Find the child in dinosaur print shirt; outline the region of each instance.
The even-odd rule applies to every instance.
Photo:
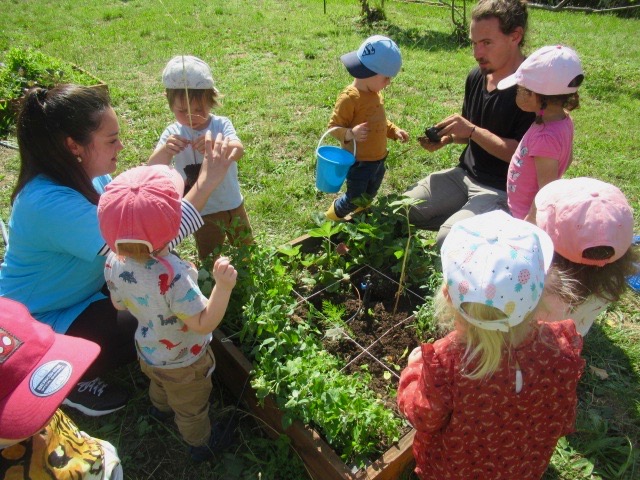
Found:
[[[151,366],[169,368],[188,366],[201,357],[211,339],[211,333],[204,334],[188,329],[182,320],[199,313],[205,309],[208,299],[201,293],[197,283],[197,271],[195,267],[172,254],[162,257],[174,270],[173,280],[169,280],[167,268],[156,259],[152,258],[143,263],[129,260],[111,253],[106,260],[105,275],[114,305],[128,309],[138,320],[138,328],[135,335],[135,339],[139,357]]]
[[[198,273],[194,266],[169,252],[168,241],[176,235],[181,219],[181,200],[184,184],[182,177],[173,169],[164,165],[135,167],[121,174],[106,187],[97,207],[101,232],[112,251],[107,257],[104,272],[112,303],[119,310],[127,310],[139,320],[135,338],[142,372],[150,379],[149,395],[152,405],[151,414],[161,420],[175,413],[175,421],[194,461],[208,460],[215,451],[224,448],[219,424],[209,422],[209,399],[212,389],[211,373],[215,367],[215,359],[209,345],[214,331],[223,319],[238,273],[225,257],[217,258],[213,268],[215,286],[209,298],[202,294],[197,283]],[[212,137],[207,134],[209,149]]]

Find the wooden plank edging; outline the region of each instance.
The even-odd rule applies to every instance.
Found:
[[[282,414],[271,395],[260,405],[253,389],[249,384],[252,368],[252,364],[243,354],[220,330],[215,330],[211,344],[216,358],[216,373],[225,385],[232,393],[246,402],[251,412],[271,427],[264,430],[274,439],[280,434],[289,435],[294,448],[305,464],[311,476],[316,480],[370,480],[396,480],[413,463],[412,444],[415,431],[411,431],[368,467],[354,472],[321,437],[316,431],[295,420],[286,430],[282,428]]]

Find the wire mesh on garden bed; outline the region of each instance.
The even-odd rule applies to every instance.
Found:
[[[342,371],[346,373],[366,373],[370,375],[369,385],[383,400],[387,407],[397,412],[395,394],[401,370],[405,366],[408,353],[421,342],[413,325],[414,313],[427,300],[413,291],[404,288],[397,303],[396,298],[400,285],[388,275],[369,266],[363,266],[351,273],[349,277],[312,292],[307,295],[295,289],[295,294],[299,299],[294,315],[303,320],[315,322],[323,332],[323,344],[325,349],[343,361]]]

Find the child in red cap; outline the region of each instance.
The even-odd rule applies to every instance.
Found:
[[[149,394],[153,405],[152,414],[160,418],[174,413],[177,426],[195,461],[204,461],[231,441],[229,424],[225,430],[217,422],[212,428],[208,415],[209,397],[212,389],[211,374],[216,364],[210,345],[211,333],[222,321],[238,274],[225,256],[217,259],[212,270],[216,284],[209,298],[205,297],[198,288],[196,267],[169,252],[168,243],[178,232],[181,215],[181,199],[184,188],[183,179],[177,171],[165,165],[137,167],[122,173],[105,188],[98,205],[98,217],[101,231],[112,252],[106,259],[105,276],[112,302],[117,309],[130,311],[138,320],[135,339],[142,371],[151,379]]]
[[[81,431],[58,407],[98,355],[100,347],[91,341],[66,335],[57,334],[47,325],[33,319],[25,306],[10,299],[0,298],[0,395],[0,479],[27,478],[118,480],[123,478],[122,468],[115,448],[108,442],[94,438]]]

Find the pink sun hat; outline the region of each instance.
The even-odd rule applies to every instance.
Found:
[[[456,222],[445,239],[441,251],[443,276],[452,302],[457,311],[470,323],[485,330],[497,330],[505,332],[524,321],[528,314],[534,310],[539,302],[543,291],[546,273],[550,266],[554,251],[551,239],[543,230],[528,222],[517,219],[502,211],[492,211]],[[475,318],[466,312],[465,307],[467,303],[479,303],[496,308],[504,314],[504,319],[486,320]]]
[[[46,424],[98,355],[100,348],[97,344],[84,339],[55,333],[49,326],[34,319],[25,306],[18,302],[5,298],[0,299],[0,439],[21,440],[32,436]]]
[[[515,85],[519,85],[533,92],[543,95],[559,95],[575,93],[582,82],[584,75],[580,60],[576,52],[568,47],[560,45],[543,47],[537,50],[524,60],[515,73],[505,78],[499,82],[497,88],[503,90]]]
[[[535,198],[537,224],[551,236],[557,253],[574,263],[596,266],[603,266],[617,260],[623,256],[632,244],[634,223],[633,211],[623,193],[614,185],[593,178],[579,177],[571,179],[561,179],[551,182],[540,189]],[[595,247],[611,247],[614,255],[605,259],[584,258],[583,254],[586,249]]]
[[[182,213],[181,201],[185,182],[176,170],[166,165],[137,166],[122,173],[106,186],[105,191],[100,198],[98,206],[98,217],[102,236],[113,252],[117,252],[118,243],[140,243],[146,245],[151,253],[161,249],[178,235]]]

